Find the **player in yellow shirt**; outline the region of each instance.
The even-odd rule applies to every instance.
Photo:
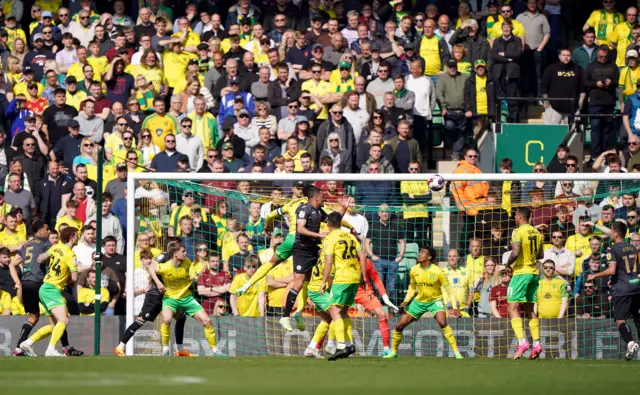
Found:
[[[5,222],[4,229],[0,233],[0,246],[5,247],[9,249],[12,255],[15,255],[26,242],[26,238],[18,229],[18,221],[16,213],[12,211],[5,216]]]
[[[434,248],[428,246],[420,249],[418,256],[417,264],[410,271],[410,285],[405,299],[400,306],[404,311],[393,332],[392,345],[392,352],[383,358],[398,358],[398,349],[403,337],[403,330],[413,322],[419,319],[426,313],[432,313],[436,321],[441,328],[444,336],[454,353],[455,359],[462,359],[452,328],[447,323],[446,314],[443,299],[443,291],[448,293],[454,315],[459,315],[455,293],[451,287],[445,273],[434,261],[436,257],[436,252]]]
[[[87,274],[87,278],[88,286],[80,288],[77,295],[77,300],[79,309],[82,316],[95,316],[95,296],[96,274],[95,270],[91,269]],[[103,286],[101,290],[100,311],[103,312],[107,309],[110,298],[110,295],[107,287]]]
[[[189,274],[192,263],[186,256],[186,250],[183,242],[176,242],[168,247],[167,253],[171,259],[165,263],[158,264],[154,261],[149,270],[151,277],[156,284],[161,283],[165,289],[162,304],[162,322],[161,326],[162,350],[163,355],[168,356],[169,352],[170,325],[174,315],[182,312],[192,317],[202,324],[205,336],[214,356],[221,355],[218,351],[215,331],[210,319],[202,307],[192,295],[190,289],[194,279]],[[162,278],[162,284],[158,279],[159,274]]]
[[[37,259],[38,264],[49,262],[48,272],[39,291],[39,299],[45,310],[45,314],[50,316],[50,325],[44,327],[18,346],[29,356],[36,356],[32,348],[34,343],[51,335],[50,343],[44,356],[59,357],[65,356],[54,348],[61,338],[69,322],[69,315],[64,297],[60,293],[68,284],[73,285],[77,280],[78,276],[76,264],[76,256],[72,249],[79,241],[78,229],[71,227],[67,227],[60,232],[60,244],[53,245],[47,252],[41,254]]]
[[[544,261],[542,265],[543,273],[543,278],[540,279],[537,294],[537,298],[536,311],[539,318],[547,319],[552,318],[561,318],[565,317],[569,300],[569,295],[567,289],[567,283],[561,276],[554,276],[555,270],[555,262],[549,259]]]
[[[583,32],[590,28],[594,28],[596,35],[596,41],[598,45],[608,45],[608,35],[616,29],[617,25],[624,22],[625,20],[624,16],[619,12],[615,10],[615,1],[605,1],[603,4],[603,9],[593,11],[583,27]]]
[[[180,133],[177,120],[173,115],[165,113],[165,104],[163,100],[157,97],[154,101],[154,107],[155,113],[145,118],[142,125],[142,129],[148,129],[151,133],[153,145],[154,144],[159,147],[161,151],[164,150],[164,140],[167,135]]]
[[[507,307],[513,329],[518,341],[518,347],[514,359],[520,358],[531,347],[525,336],[522,319],[520,315],[520,305],[523,305],[525,317],[529,319],[529,327],[533,340],[533,348],[530,355],[530,359],[536,359],[542,351],[539,339],[539,321],[534,309],[538,287],[539,278],[537,266],[537,260],[544,256],[542,235],[529,223],[531,216],[531,210],[526,207],[521,207],[516,210],[515,221],[518,228],[513,231],[512,238],[512,251],[505,265],[508,270],[513,264],[513,276],[507,290]]]
[[[348,309],[355,304],[355,297],[361,284],[366,287],[365,283],[366,273],[366,255],[357,238],[352,234],[341,229],[342,223],[342,214],[338,212],[332,212],[327,217],[327,222],[329,233],[325,238],[323,252],[325,263],[320,291],[324,294],[335,264],[335,273],[330,290],[331,303],[328,311],[330,315],[338,344],[336,352],[329,357],[329,361],[345,358],[355,353],[355,347],[352,343],[352,324],[348,314]]]
[[[232,293],[230,301],[233,314],[237,316],[248,317],[259,317],[264,316],[266,308],[266,301],[267,279],[263,278],[256,285],[240,296]],[[251,277],[255,273],[258,266],[259,260],[256,255],[251,254],[245,259],[244,268],[245,272],[237,274],[234,278],[230,287],[230,291],[236,290],[244,285]]]

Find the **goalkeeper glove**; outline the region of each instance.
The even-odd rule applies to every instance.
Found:
[[[384,294],[386,295],[382,295],[382,298],[385,304],[391,309],[394,314],[397,314],[399,311],[398,307],[393,304],[390,300],[388,296],[388,295]]]

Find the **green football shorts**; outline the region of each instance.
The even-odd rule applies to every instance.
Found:
[[[295,233],[288,233],[283,243],[279,245],[275,252],[276,255],[280,260],[284,261],[292,256],[293,247],[295,240]]]
[[[190,295],[179,299],[175,299],[167,297],[163,298],[162,303],[163,309],[167,308],[176,313],[179,311],[181,311],[190,316],[193,316],[204,309],[196,300],[192,295]]]
[[[53,284],[43,283],[39,290],[39,298],[40,302],[44,308],[46,315],[51,315],[51,310],[56,307],[64,306],[66,309],[66,301],[62,295],[59,289],[52,285]]]
[[[438,300],[431,302],[425,303],[414,300],[409,304],[405,312],[417,320],[421,318],[424,314],[429,312],[435,315],[436,313],[441,311],[445,311],[444,305],[442,300]]]
[[[308,294],[309,298],[315,305],[317,310],[324,312],[327,311],[331,304],[331,300],[328,295],[320,292],[308,290]]]
[[[355,303],[355,297],[359,288],[360,284],[336,284],[334,283],[331,288],[331,305],[343,306],[352,307]]]
[[[507,302],[524,303],[535,303],[537,300],[537,293],[539,282],[539,276],[534,274],[519,274],[513,276],[507,289]]]

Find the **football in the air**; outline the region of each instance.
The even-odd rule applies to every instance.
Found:
[[[433,191],[438,191],[442,190],[445,185],[445,181],[442,176],[436,174],[429,178],[428,183],[429,188]]]

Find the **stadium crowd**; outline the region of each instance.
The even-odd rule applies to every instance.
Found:
[[[267,228],[266,216],[292,197],[301,198],[304,185],[292,182],[206,181],[192,189],[155,182],[140,182],[135,191],[126,191],[127,172],[272,173],[420,173],[434,165],[435,130],[442,130],[444,146],[458,164],[455,173],[480,173],[475,142],[504,113],[507,122],[520,122],[520,101],[508,99],[503,107],[498,97],[529,97],[545,107],[545,123],[571,122],[581,112],[606,116],[591,118],[591,167],[594,172],[640,172],[640,123],[635,123],[640,104],[637,88],[640,33],[636,8],[610,0],[578,5],[576,0],[403,1],[279,0],[223,2],[170,0],[141,2],[73,0],[4,1],[0,21],[0,174],[4,187],[0,195],[0,314],[21,314],[20,300],[8,267],[30,237],[45,237],[54,245],[61,229],[71,226],[79,230],[80,242],[75,248],[80,275],[79,288],[66,291],[71,313],[90,314],[93,308],[92,286],[99,280],[108,290],[101,304],[104,314],[124,314],[126,298],[133,297],[139,310],[149,283],[144,270],[162,250],[164,236],[183,237],[189,257],[197,263],[194,287],[209,314],[263,315],[280,308],[291,280],[291,265],[283,265],[262,284],[241,297],[229,296],[261,262],[268,261],[287,231],[284,219]],[[471,315],[504,316],[509,272],[500,266],[508,247],[514,209],[519,203],[532,206],[534,225],[544,233],[547,246],[540,289],[554,293],[550,316],[565,316],[569,308],[586,317],[609,316],[606,283],[585,282],[580,273],[602,269],[602,253],[613,220],[628,221],[632,243],[639,243],[636,193],[622,193],[631,185],[546,181],[527,183],[454,183],[449,193],[456,202],[460,240],[448,254],[447,273]],[[350,195],[346,219],[356,228],[393,301],[402,299],[398,270],[411,245],[429,245],[435,232],[429,207],[436,206],[426,181],[395,183],[376,181],[346,185],[336,182],[317,183],[330,204]],[[582,163],[562,144],[551,164],[537,163],[533,172],[577,172]],[[126,295],[125,234],[137,230],[136,245],[135,295]],[[97,280],[93,271],[97,215],[102,215],[104,277]],[[138,224],[126,224],[126,198],[140,199]],[[104,155],[103,189],[96,184],[98,155]],[[619,132],[610,116],[621,111],[624,125]],[[513,163],[507,157],[500,162],[500,170],[509,174]],[[102,195],[102,207],[96,207],[96,195]],[[581,295],[569,307],[568,296]]]

